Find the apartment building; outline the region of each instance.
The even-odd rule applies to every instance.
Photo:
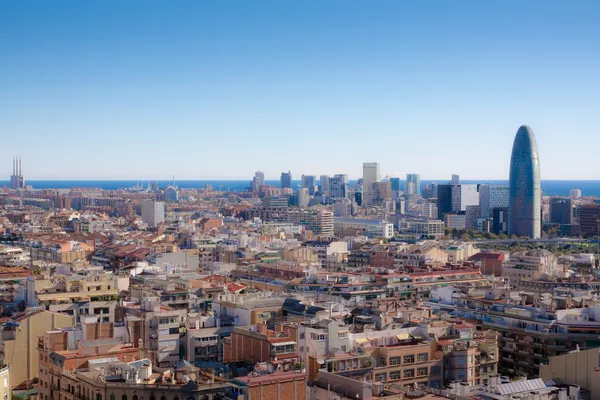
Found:
[[[38,337],[42,335],[47,331],[72,326],[74,317],[52,312],[33,309],[23,313],[15,315],[5,323],[2,329],[2,339],[0,342],[0,356],[5,363],[11,366],[11,384],[13,388],[22,385],[38,376],[39,367],[37,349]]]
[[[39,350],[40,358],[40,379],[38,388],[40,399],[47,400],[55,399],[68,400],[88,399],[93,400],[138,400],[147,399],[154,400],[205,399],[210,400],[218,398],[225,393],[225,384],[208,379],[199,369],[182,359],[173,369],[173,373],[163,374],[154,372],[152,361],[145,357],[145,349],[122,343],[114,339],[108,339],[89,341],[79,341],[76,350],[59,350],[62,346],[61,338],[48,334],[40,344]]]
[[[299,361],[297,338],[297,332],[296,328],[286,326],[284,332],[276,332],[268,329],[265,324],[258,324],[252,326],[248,329],[234,327],[230,337],[223,340],[223,362],[227,363],[244,362],[253,364],[276,360],[280,362],[284,371],[290,371]]]
[[[522,374],[532,377],[538,377],[540,365],[548,362],[548,358],[567,353],[578,348],[582,350],[597,347],[600,337],[600,311],[597,306],[580,308],[558,309],[548,306],[541,307],[544,303],[551,305],[553,300],[540,299],[540,307],[535,306],[519,294],[512,294],[500,291],[496,293],[488,292],[485,296],[470,297],[453,286],[431,290],[430,299],[427,303],[435,313],[446,312],[463,319],[472,321],[484,329],[498,332],[499,345],[499,368],[501,374],[510,375]],[[598,318],[595,317],[598,309]]]
[[[290,210],[287,214],[287,222],[304,226],[307,231],[311,231],[317,237],[329,238],[334,236],[334,219],[332,211],[308,209],[302,210]]]
[[[451,382],[465,382],[469,385],[487,384],[492,382],[494,377],[498,375],[498,360],[499,352],[496,332],[492,331],[482,332],[481,331],[475,332],[475,325],[457,324],[452,329],[456,334],[456,338],[451,338],[441,339],[437,342],[438,350],[444,353],[444,381],[447,385]]]
[[[227,400],[258,400],[275,399],[298,400],[304,400],[307,398],[306,381],[306,374],[296,371],[282,372],[284,371],[277,371],[273,373],[258,374],[242,377],[238,377],[227,383],[226,393],[224,398]]]

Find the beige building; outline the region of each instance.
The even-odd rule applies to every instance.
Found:
[[[303,263],[318,263],[319,261],[318,257],[314,249],[306,247],[296,247],[294,248],[286,248],[284,251],[284,260],[289,261]]]
[[[12,396],[11,384],[10,375],[11,372],[9,366],[3,366],[0,370],[0,399],[7,400],[11,400]]]
[[[544,382],[552,380],[558,379],[570,385],[579,385],[581,389],[588,390],[590,393],[589,399],[596,399],[600,398],[600,373],[598,370],[600,363],[600,348],[596,348],[588,350],[573,352],[558,356],[550,357],[548,365],[540,364],[540,376]]]
[[[73,325],[73,318],[69,316],[57,313],[46,311],[39,311],[28,314],[23,314],[13,319],[15,326],[6,325],[2,331],[2,340],[0,343],[0,356],[11,369],[11,387],[16,387],[38,376],[39,366],[37,348],[38,342],[38,338],[48,331],[71,326]]]

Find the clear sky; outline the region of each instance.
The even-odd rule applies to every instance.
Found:
[[[443,1],[327,1],[247,1],[4,1],[0,2],[0,176],[9,176],[12,156],[21,154],[27,179],[170,179],[249,179],[258,168],[270,179],[289,169],[297,177],[304,174],[348,173],[353,179],[361,176],[363,161],[379,161],[382,174],[399,175],[417,171],[425,179],[443,179],[457,172],[465,179],[507,179],[512,141],[520,124],[530,124],[538,140],[542,179],[600,179],[598,156],[600,134],[600,1]]]

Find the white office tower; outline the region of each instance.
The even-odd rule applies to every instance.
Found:
[[[344,218],[352,216],[352,206],[353,202],[349,199],[340,199],[335,202],[334,209],[334,213],[335,217],[340,217]]]
[[[437,219],[438,213],[438,208],[436,203],[432,202],[425,202],[421,204],[421,215],[426,218],[430,218]]]
[[[304,208],[308,206],[310,198],[309,196],[309,192],[307,188],[301,188],[296,191],[296,205],[301,208]]]
[[[490,218],[493,208],[509,207],[509,187],[505,185],[487,184],[481,184],[479,187],[479,202],[481,214],[481,218]]]
[[[460,183],[460,178],[458,174],[452,174],[451,180],[450,184],[455,185],[461,184]]]
[[[142,204],[142,221],[152,228],[156,228],[160,222],[164,222],[165,218],[165,204],[166,203],[152,200],[145,200]]]
[[[373,191],[372,184],[381,180],[379,167],[379,163],[375,162],[364,162],[363,165],[363,189],[362,193],[363,199],[363,205],[370,206],[373,200]]]
[[[581,198],[582,196],[582,191],[579,189],[574,189],[570,190],[570,198],[575,199]]]

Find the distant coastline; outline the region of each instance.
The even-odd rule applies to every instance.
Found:
[[[26,185],[30,185],[35,189],[66,189],[74,187],[87,188],[99,188],[105,190],[116,190],[129,188],[142,183],[146,188],[151,181],[121,180],[28,180]],[[581,189],[584,196],[591,196],[600,197],[600,180],[542,180],[541,184],[544,195],[555,196],[568,196],[571,189]],[[176,180],[176,185],[181,188],[202,188],[206,185],[212,185],[213,189],[237,192],[243,191],[250,186],[250,180]],[[484,183],[509,185],[507,180],[461,180],[461,183]],[[421,180],[422,186],[434,182],[441,184],[447,183],[447,179],[440,180]],[[172,184],[172,180],[158,180],[159,187],[163,188]],[[280,186],[279,180],[265,180],[267,185]],[[300,181],[296,180],[291,183],[294,188],[299,187]],[[0,186],[9,186],[9,181],[0,181]],[[350,180],[351,187],[356,184],[357,180]],[[401,180],[401,185],[404,186],[404,180]]]

